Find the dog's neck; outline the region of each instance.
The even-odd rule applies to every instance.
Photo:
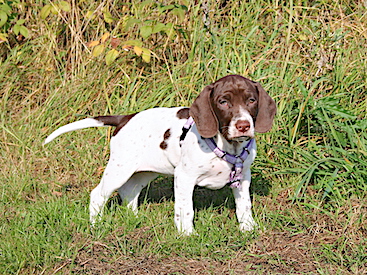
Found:
[[[224,151],[231,154],[236,155],[240,154],[245,146],[247,145],[250,139],[242,141],[230,140],[225,139],[223,135],[219,132],[218,133],[215,137],[213,137],[218,147],[222,149]]]

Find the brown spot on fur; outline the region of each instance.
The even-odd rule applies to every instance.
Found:
[[[160,143],[160,147],[163,151],[164,150],[168,147],[168,143],[167,145],[166,141],[171,135],[170,129],[167,129],[164,134],[163,137],[164,140]]]
[[[135,114],[126,115],[106,116],[98,116],[93,118],[104,123],[104,125],[113,126],[117,127],[116,128],[113,134],[113,136],[117,135],[117,134],[121,128],[125,126],[137,113],[133,113]]]
[[[166,140],[171,136],[170,129],[167,129],[164,134],[164,140]]]
[[[165,150],[168,146],[166,142],[164,141],[163,140],[160,144],[160,148],[163,150]]]
[[[183,108],[179,110],[178,111],[176,115],[179,119],[188,119],[190,117],[189,112],[190,109],[188,108]]]

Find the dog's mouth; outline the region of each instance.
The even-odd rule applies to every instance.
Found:
[[[254,131],[249,130],[245,132],[235,131],[234,131],[230,134],[228,136],[231,140],[238,141],[246,141],[251,139],[255,137],[255,135]]]
[[[253,136],[247,135],[243,135],[241,136],[233,137],[232,140],[240,142],[245,141],[247,141],[255,137]]]
[[[242,143],[240,142],[249,141],[251,138],[252,140],[255,136],[251,134],[243,134],[241,135],[231,136],[229,135],[225,137],[228,141],[232,141]]]
[[[253,131],[242,132],[238,131],[229,131],[229,127],[228,126],[226,127],[222,127],[220,132],[221,132],[224,137],[229,141],[231,141],[240,142],[247,141],[255,137]]]

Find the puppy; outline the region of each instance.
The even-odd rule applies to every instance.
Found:
[[[236,214],[242,231],[252,230],[256,225],[251,212],[251,202],[249,190],[251,179],[250,167],[256,156],[255,132],[263,133],[270,130],[276,111],[275,102],[258,83],[237,75],[228,75],[205,87],[190,108],[181,107],[167,108],[156,108],[129,115],[103,116],[88,118],[63,126],[52,133],[44,142],[48,143],[58,136],[67,132],[90,127],[116,126],[110,145],[110,158],[99,185],[91,192],[90,205],[90,218],[92,225],[96,222],[107,200],[115,190],[134,212],[137,212],[138,197],[142,189],[151,181],[161,174],[174,175],[174,190],[175,200],[174,221],[179,231],[187,235],[194,233],[193,220],[194,214],[192,196],[196,185],[218,190],[228,184],[232,185],[236,206]]]

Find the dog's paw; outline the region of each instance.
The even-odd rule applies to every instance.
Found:
[[[192,229],[188,229],[186,230],[179,230],[180,237],[181,236],[187,236],[194,235],[196,234],[194,230]]]
[[[259,228],[258,224],[252,219],[250,220],[245,222],[241,222],[239,226],[240,230],[243,232],[251,231],[256,229]]]
[[[200,236],[194,229],[193,231],[189,233],[187,232],[183,232],[179,231],[178,234],[177,238],[193,237],[197,237]]]

